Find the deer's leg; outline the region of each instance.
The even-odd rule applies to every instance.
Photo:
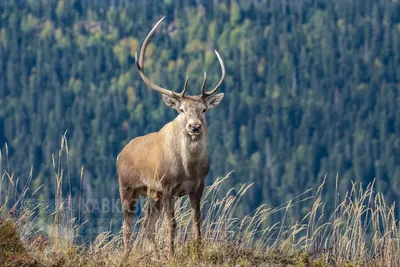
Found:
[[[133,217],[139,195],[137,191],[130,188],[120,188],[120,195],[124,220],[122,230],[123,236],[124,250],[125,252],[129,252],[130,248],[130,240],[132,233],[132,229]]]
[[[150,199],[148,200],[147,211],[147,215],[144,222],[145,232],[146,238],[149,243],[150,247],[150,249],[154,250],[156,249],[155,236],[155,226],[158,219],[161,213],[161,207],[162,209],[161,200],[157,200],[157,201]]]
[[[200,243],[201,239],[201,229],[200,231],[201,225],[201,221],[200,202],[204,188],[204,183],[202,183],[196,191],[195,193],[189,195],[191,206],[191,213],[193,228],[193,235],[195,240],[199,243]]]
[[[174,214],[174,200],[172,196],[170,195],[164,195],[163,198],[163,204],[166,217],[168,225],[168,257],[171,258],[174,254],[174,239],[176,226],[176,222]]]

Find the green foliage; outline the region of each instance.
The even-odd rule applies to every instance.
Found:
[[[347,190],[351,179],[367,184],[376,178],[378,188],[383,189],[389,202],[400,200],[398,185],[400,158],[400,96],[399,91],[400,67],[400,1],[349,1],[345,0],[295,1],[225,1],[197,5],[190,1],[113,1],[114,5],[105,5],[106,1],[59,1],[3,1],[0,6],[0,144],[9,143],[10,162],[21,171],[14,175],[21,176],[34,165],[34,182],[53,189],[55,183],[44,179],[52,170],[52,155],[58,148],[59,138],[66,130],[72,156],[69,167],[73,194],[77,194],[82,183],[84,197],[118,197],[115,161],[120,150],[130,139],[159,129],[177,114],[164,106],[158,93],[149,90],[141,80],[134,65],[134,53],[153,24],[163,14],[168,17],[153,38],[146,53],[146,73],[162,86],[180,91],[186,75],[190,75],[189,93],[198,95],[203,71],[207,71],[210,88],[218,82],[220,71],[213,49],[219,51],[226,64],[227,78],[221,90],[226,95],[223,104],[208,114],[211,171],[207,182],[234,169],[233,179],[227,188],[245,181],[255,183],[254,194],[246,199],[240,210],[249,211],[261,203],[276,205],[311,187],[316,187],[326,173],[332,186],[337,173],[341,178],[339,186],[342,193]],[[41,193],[48,199],[54,199],[50,189]],[[331,193],[326,209],[332,209],[334,197]],[[81,165],[85,168],[85,178],[80,182]],[[300,207],[290,215],[299,216]]]

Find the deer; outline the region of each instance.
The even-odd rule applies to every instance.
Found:
[[[177,226],[174,213],[174,205],[176,198],[188,195],[190,201],[191,217],[193,228],[193,238],[197,244],[201,242],[201,213],[200,208],[206,177],[210,170],[208,150],[208,132],[206,118],[206,112],[219,104],[224,97],[223,93],[216,94],[225,79],[225,68],[224,63],[218,52],[214,50],[219,62],[222,72],[219,82],[211,91],[206,91],[206,72],[204,75],[200,95],[186,95],[188,84],[188,75],[184,83],[183,90],[179,93],[164,88],[152,82],[144,73],[144,60],[146,48],[151,37],[165,17],[159,20],[148,34],[141,47],[138,58],[135,52],[135,62],[141,78],[149,87],[162,95],[163,102],[170,108],[175,109],[178,113],[175,119],[166,124],[158,131],[134,138],[123,148],[117,158],[117,169],[123,217],[122,233],[125,252],[130,250],[130,240],[132,233],[132,224],[134,213],[139,196],[147,198],[148,202],[146,215],[142,226],[146,229],[145,236],[152,250],[156,250],[155,235],[155,225],[163,209],[166,219],[168,232],[167,241],[168,259],[174,256],[174,237]]]

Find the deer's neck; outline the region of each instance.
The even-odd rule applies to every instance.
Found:
[[[200,164],[205,157],[208,156],[207,145],[207,128],[205,124],[204,126],[203,133],[198,136],[191,136],[187,133],[185,129],[181,127],[178,121],[171,121],[171,131],[168,137],[170,140],[170,144],[174,144],[174,154],[178,156],[182,161],[183,166],[186,168],[192,168],[196,165]],[[187,173],[190,170],[186,170]]]
[[[195,136],[191,136],[187,134],[188,133],[182,131],[180,135],[180,148],[181,154],[186,154],[190,156],[195,158],[204,156],[204,153],[207,152],[207,137],[206,133],[201,134],[203,135]]]

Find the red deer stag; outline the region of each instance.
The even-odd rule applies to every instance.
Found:
[[[209,171],[209,161],[207,143],[207,137],[208,133],[205,114],[207,110],[213,108],[219,104],[223,98],[223,93],[215,94],[220,87],[225,77],[225,69],[223,61],[217,51],[216,52],[222,71],[222,77],[214,89],[210,91],[205,91],[206,83],[206,73],[204,77],[200,96],[186,96],[188,81],[187,76],[182,93],[177,93],[161,87],[152,82],[143,72],[145,51],[151,37],[164,18],[164,16],[153,28],[146,37],[140,50],[139,58],[135,55],[137,68],[142,79],[150,88],[162,94],[162,98],[167,106],[177,110],[178,116],[172,121],[168,123],[159,131],[135,138],[128,143],[122,150],[117,159],[117,167],[121,201],[123,209],[124,222],[122,227],[125,252],[129,251],[133,214],[139,195],[149,198],[147,215],[143,224],[146,230],[146,238],[155,250],[155,225],[163,206],[168,224],[168,257],[174,256],[174,236],[176,225],[174,217],[174,198],[189,195],[191,207],[191,213],[193,225],[194,238],[198,243],[201,237],[200,226],[201,222],[200,203],[204,187],[204,181]]]

